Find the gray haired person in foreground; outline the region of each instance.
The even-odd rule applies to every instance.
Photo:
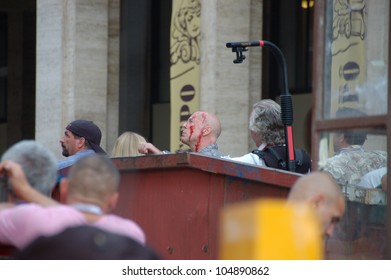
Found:
[[[1,158],[1,161],[7,160],[11,160],[21,165],[27,180],[32,187],[41,193],[47,196],[50,196],[53,188],[54,188],[57,178],[56,158],[50,151],[41,144],[33,140],[22,140],[13,145],[5,151]],[[12,192],[7,191],[11,189],[6,177],[5,175],[0,182],[0,201],[17,202],[18,198],[13,196]]]

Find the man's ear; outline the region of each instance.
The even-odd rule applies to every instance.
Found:
[[[110,196],[108,205],[109,209],[108,210],[109,212],[113,211],[116,207],[119,197],[119,193],[117,192],[114,193]]]
[[[61,203],[65,204],[65,203],[67,199],[68,194],[68,190],[69,180],[66,178],[62,178],[60,181],[59,185],[59,189],[60,195],[59,199]]]
[[[203,128],[202,133],[203,136],[205,136],[211,133],[212,132],[212,128],[210,126],[206,126],[208,127]]]
[[[310,204],[317,208],[325,199],[324,195],[323,194],[319,194],[317,195],[316,195],[312,198],[310,200]]]
[[[79,137],[81,138],[77,139],[77,145],[78,149],[81,149],[86,146],[86,139],[83,137]]]
[[[257,148],[261,145],[262,141],[261,137],[256,133],[254,131],[250,130],[250,136],[254,142]]]

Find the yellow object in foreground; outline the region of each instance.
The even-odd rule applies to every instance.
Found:
[[[230,205],[222,210],[220,224],[220,259],[230,260],[238,260],[242,259],[251,260],[259,259],[268,260],[310,260],[323,259],[323,245],[321,228],[312,208],[305,204],[288,204],[286,200],[280,199],[262,199],[254,201]]]

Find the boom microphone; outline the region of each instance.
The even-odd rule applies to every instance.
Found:
[[[291,96],[289,92],[288,83],[286,62],[283,54],[279,47],[277,47],[274,43],[267,41],[261,40],[256,41],[242,42],[230,42],[226,43],[226,48],[232,48],[232,52],[236,52],[236,59],[232,62],[237,63],[242,63],[245,58],[246,58],[243,54],[243,52],[247,51],[247,47],[257,47],[257,46],[270,48],[276,58],[279,65],[282,76],[283,87],[283,91],[280,97],[281,105],[281,119],[285,127],[286,149],[288,168],[287,170],[294,172],[296,167],[296,163],[294,149],[292,123],[293,125],[293,112]]]
[[[245,47],[250,47],[263,46],[264,44],[262,40],[260,40],[258,41],[240,42],[230,42],[226,43],[226,47],[228,48]]]

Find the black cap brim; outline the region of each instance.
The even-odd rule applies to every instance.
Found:
[[[94,151],[99,154],[103,154],[105,155],[107,154],[100,146],[93,143],[91,143],[88,141],[89,144]]]

